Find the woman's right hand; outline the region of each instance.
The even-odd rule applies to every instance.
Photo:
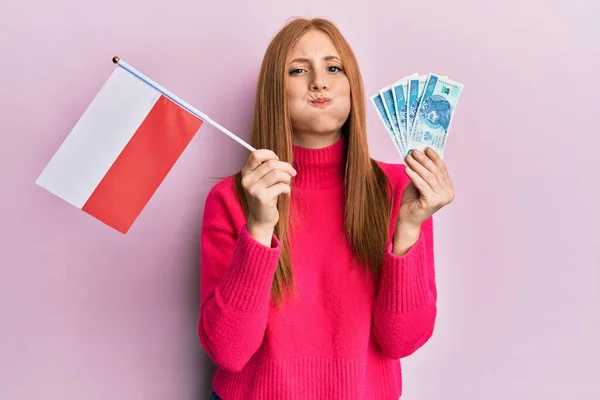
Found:
[[[297,174],[296,170],[289,163],[280,161],[273,151],[265,149],[260,149],[251,153],[245,166],[241,171],[242,177],[241,182],[245,192],[249,207],[249,214],[247,222],[247,227],[250,234],[263,245],[270,247],[274,229],[279,219],[279,213],[277,209],[277,201],[280,194],[291,195],[291,178]]]

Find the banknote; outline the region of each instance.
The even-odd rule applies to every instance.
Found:
[[[385,108],[384,101],[381,95],[378,93],[370,97],[371,102],[375,108],[378,115],[379,115],[380,119],[384,126],[399,154],[404,154],[404,152],[400,146],[398,139],[395,134],[390,121],[388,118]]]
[[[427,80],[428,75],[420,75],[412,78],[408,80],[408,87],[407,110],[407,127],[408,139],[409,141],[413,125],[414,118],[421,98],[423,93],[423,89]]]
[[[463,88],[462,84],[448,79],[445,75],[430,74],[422,75],[416,73],[404,77],[392,84],[381,89],[370,98],[384,126],[403,161],[409,151],[415,148],[423,149],[429,146],[433,147],[443,156],[444,149],[451,119]],[[442,105],[441,99],[446,101],[447,105]],[[418,120],[419,132],[414,130],[417,125]],[[429,88],[430,92],[425,89]]]
[[[379,91],[380,96],[383,102],[385,113],[389,121],[397,142],[400,149],[401,154],[406,154],[406,146],[407,142],[406,137],[401,135],[398,118],[394,104],[394,97],[391,86],[389,86],[384,88]]]
[[[456,108],[459,99],[463,89],[463,84],[453,81],[449,79],[432,73],[428,75],[420,101],[414,117],[414,121],[407,148],[409,152],[415,149],[424,150],[428,147],[432,147],[443,159],[444,151],[450,127]]]
[[[395,111],[397,116],[399,132],[400,132],[400,139],[403,145],[404,152],[400,154],[403,158],[406,154],[408,140],[407,117],[407,107],[408,79],[418,76],[418,74],[416,73],[408,77],[406,77],[391,85]]]
[[[425,85],[429,76],[429,75],[413,76],[410,78],[408,83],[407,126],[407,130],[408,140],[410,140],[412,129],[414,125],[414,118],[416,113],[423,94]],[[442,78],[449,78],[446,76],[439,76]]]

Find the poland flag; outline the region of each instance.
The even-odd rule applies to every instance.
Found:
[[[127,232],[203,123],[202,119],[185,109],[152,86],[124,68],[115,69],[38,178],[36,183],[55,195],[120,232]]]

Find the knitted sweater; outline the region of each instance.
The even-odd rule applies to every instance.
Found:
[[[235,196],[232,177],[222,180],[211,189],[206,200],[201,238],[201,299],[198,332],[202,347],[217,366],[212,388],[224,400],[272,399],[276,400],[363,399],[398,400],[402,391],[400,359],[413,353],[431,337],[435,322],[437,297],[434,270],[432,219],[422,225],[420,238],[404,256],[392,254],[392,240],[402,192],[409,182],[403,166],[379,162],[393,186],[394,206],[382,271],[379,295],[375,296],[374,278],[359,267],[344,234],[344,180],[346,139],[343,137],[331,146],[320,149],[310,149],[294,146],[294,166],[298,173],[292,187],[292,205],[299,216],[291,246],[297,300],[285,302],[285,309],[278,310],[270,300],[270,291],[280,252],[280,243],[274,235],[269,248],[250,237],[242,209]]]

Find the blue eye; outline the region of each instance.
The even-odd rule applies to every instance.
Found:
[[[332,66],[327,69],[331,72],[342,72],[343,70],[341,66]]]
[[[295,68],[297,69],[291,69],[289,72],[290,75],[296,75],[302,72],[303,70],[299,68]]]

